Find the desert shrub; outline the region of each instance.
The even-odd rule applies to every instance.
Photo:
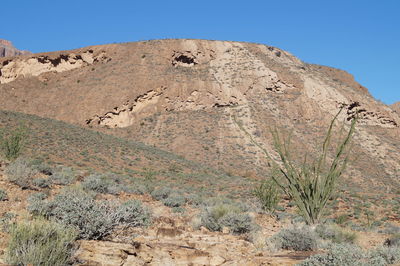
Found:
[[[263,210],[269,212],[274,212],[279,202],[280,193],[279,192],[279,188],[273,180],[265,180],[255,189],[253,193],[260,203]]]
[[[155,189],[151,192],[151,196],[156,200],[161,200],[165,199],[172,193],[172,189],[168,187],[160,187],[162,188]]]
[[[186,199],[184,196],[177,194],[174,193],[167,196],[169,197],[162,199],[162,201],[165,206],[172,207],[178,207],[182,206],[186,203]]]
[[[306,251],[315,250],[317,247],[317,237],[314,231],[307,227],[294,227],[289,229],[283,229],[278,233],[270,239],[275,245],[277,248],[282,249],[292,250],[299,251]]]
[[[58,167],[50,177],[49,177],[52,183],[58,185],[67,185],[71,184],[75,181],[76,177],[75,173],[72,168],[68,167]]]
[[[252,228],[252,221],[250,217],[247,213],[240,213],[228,212],[227,214],[221,217],[220,221],[221,225],[228,227],[232,233],[237,234],[242,234],[250,232]]]
[[[28,204],[27,208],[29,212],[35,215],[45,215],[48,211],[49,204],[44,200],[48,197],[47,196],[45,193],[39,192],[38,193],[34,193],[29,196],[27,200]]]
[[[239,234],[250,232],[253,226],[251,219],[248,214],[242,211],[241,209],[234,205],[218,204],[218,205],[207,207],[204,209],[201,215],[201,225],[212,231],[222,231],[223,227],[228,227],[232,233]]]
[[[12,131],[10,135],[6,137],[3,132],[0,132],[0,149],[2,152],[5,158],[9,160],[14,160],[18,158],[22,151],[25,140],[27,136],[26,131],[23,127],[20,127],[13,131]]]
[[[8,177],[9,180],[24,189],[30,188],[32,184],[32,180],[34,176],[38,173],[36,169],[32,168],[31,161],[25,158],[18,158],[7,166],[5,172]]]
[[[336,225],[332,224],[321,224],[316,227],[316,232],[321,238],[326,240],[330,240],[335,243],[354,243],[357,237],[357,233],[346,230]]]
[[[7,193],[2,189],[0,189],[0,201],[4,201],[8,199]]]
[[[395,264],[400,262],[400,249],[396,247],[380,247],[376,249],[368,251],[363,251],[360,247],[350,244],[332,244],[328,249],[327,253],[312,256],[298,265],[305,266],[382,266]]]
[[[35,204],[30,204],[28,208],[31,212],[43,215],[56,221],[63,224],[75,227],[79,233],[79,238],[88,239],[100,239],[111,233],[116,226],[132,226],[147,225],[150,220],[149,211],[141,206],[138,202],[133,201],[119,205],[115,202],[103,201],[96,201],[93,196],[79,189],[74,188],[67,189],[55,196],[52,201],[48,201],[40,200],[39,196],[36,195]]]
[[[115,213],[114,222],[119,225],[129,226],[134,227],[141,226],[145,226],[149,225],[150,221],[150,213],[148,209],[144,207],[140,201],[136,200],[131,200],[122,204],[116,209]]]
[[[37,178],[32,180],[33,185],[38,187],[41,188],[46,188],[50,187],[51,182],[50,181],[48,178]]]
[[[373,266],[388,265],[399,263],[400,263],[400,248],[398,247],[380,247],[378,248],[373,250],[369,252],[368,253],[368,261],[369,265]]]
[[[195,194],[188,194],[190,195],[186,195],[186,199],[188,204],[195,206],[200,206],[204,201],[203,197],[199,195]]]
[[[320,254],[312,256],[298,265],[305,266],[361,266],[365,265],[365,255],[362,249],[357,246],[349,244],[335,244],[331,245],[327,253],[323,254]]]
[[[60,266],[69,264],[75,238],[76,238],[76,232],[72,229],[56,223],[41,219],[27,222],[21,222],[11,227],[10,234],[10,239],[7,250],[6,257],[7,264],[16,265],[49,265],[47,266],[58,265]]]
[[[87,190],[90,190],[98,193],[111,194],[117,194],[122,190],[115,180],[114,176],[103,174],[92,174],[85,178],[85,179],[82,183],[82,187]]]

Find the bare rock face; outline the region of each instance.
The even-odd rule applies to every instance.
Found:
[[[391,108],[399,114],[400,114],[400,102],[398,102],[393,104],[392,103]]]
[[[276,126],[287,132],[292,132],[295,148],[313,153],[319,148],[317,144],[323,137],[332,117],[342,108],[342,112],[339,118],[348,127],[350,120],[357,116],[359,120],[353,149],[359,159],[351,163],[347,184],[372,190],[389,190],[399,185],[400,155],[397,151],[400,140],[400,115],[397,107],[389,107],[375,100],[362,85],[358,84],[351,75],[342,70],[305,63],[289,53],[274,47],[259,44],[219,41],[197,40],[156,40],[143,42],[95,46],[69,51],[54,52],[13,58],[0,59],[0,102],[3,109],[18,111],[61,120],[154,145],[210,166],[225,169],[240,175],[263,175],[268,167],[262,148],[275,157],[269,129]],[[254,145],[254,141],[261,145]]]
[[[0,57],[9,57],[21,55],[28,54],[30,54],[30,52],[16,49],[10,41],[0,39]]]

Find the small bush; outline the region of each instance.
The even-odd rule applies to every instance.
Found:
[[[30,188],[32,185],[32,180],[34,176],[38,173],[36,169],[32,168],[30,160],[23,158],[18,158],[7,166],[5,172],[8,177],[9,180],[24,189]]]
[[[252,228],[252,221],[250,217],[247,213],[240,213],[228,212],[227,214],[223,216],[220,220],[221,225],[228,227],[232,233],[237,234],[242,234],[250,232]]]
[[[202,213],[201,218],[201,224],[211,231],[222,231],[223,227],[228,227],[232,233],[239,234],[250,232],[253,226],[253,224],[250,217],[239,208],[233,205],[220,204],[214,206],[205,208]]]
[[[11,134],[7,137],[6,138],[2,132],[0,132],[0,149],[4,155],[6,159],[10,160],[14,160],[18,158],[22,151],[25,140],[27,136],[26,134],[26,130],[21,127],[11,132]]]
[[[121,225],[134,227],[141,226],[145,226],[149,225],[150,221],[150,213],[148,209],[143,207],[141,202],[137,200],[130,200],[120,205],[116,210],[114,219],[116,224]]]
[[[67,185],[71,184],[75,181],[76,177],[74,172],[72,168],[68,167],[58,167],[50,177],[50,179],[53,184],[60,185]]]
[[[166,198],[162,200],[162,201],[165,206],[172,207],[178,207],[183,206],[186,202],[186,200],[184,196],[176,194],[171,194]]]
[[[70,258],[72,251],[74,241],[76,237],[76,232],[72,229],[56,223],[43,220],[36,220],[28,222],[23,222],[12,226],[10,233],[10,240],[8,246],[6,257],[7,264],[16,265],[46,265],[50,266],[55,265],[65,265],[70,264]]]
[[[172,193],[172,189],[167,187],[161,187],[163,188],[155,189],[151,192],[151,196],[156,200],[161,200],[165,199]]]
[[[4,190],[0,189],[0,201],[4,201],[8,199],[8,198],[7,194]]]
[[[48,196],[44,193],[40,192],[39,193],[35,193],[30,195],[28,198],[28,204],[27,208],[29,212],[35,215],[44,215],[48,212],[48,208],[49,206],[45,200],[47,197]]]
[[[40,214],[52,219],[63,224],[75,227],[79,232],[79,238],[88,239],[100,239],[111,233],[116,226],[136,226],[147,225],[150,220],[149,211],[141,206],[140,202],[130,201],[121,205],[114,202],[104,201],[96,201],[90,194],[78,189],[68,189],[57,195],[52,201],[41,200],[42,195],[36,195],[30,200],[30,204],[27,209],[35,214]]]
[[[318,225],[316,228],[316,232],[321,238],[326,240],[330,240],[335,243],[354,243],[357,237],[357,234],[348,230],[345,230],[340,227],[336,225],[330,224],[332,225]]]
[[[48,178],[37,178],[32,180],[33,185],[40,188],[46,188],[50,187],[51,182],[50,181]]]
[[[329,247],[328,252],[324,254],[320,254],[312,256],[298,265],[305,266],[375,266],[383,266],[398,263],[400,262],[400,249],[392,247],[380,247],[376,249],[368,251],[363,251],[360,247],[350,244],[334,244]]]
[[[398,263],[400,263],[400,248],[398,247],[380,247],[376,249],[371,251],[370,251],[368,255],[368,259],[370,264],[375,266],[382,265],[388,265]]]
[[[277,248],[282,249],[292,250],[299,251],[309,251],[317,249],[317,236],[312,230],[307,227],[297,228],[299,227],[295,227],[290,229],[282,229],[279,233],[272,237],[272,242],[274,242]]]
[[[271,213],[275,211],[278,204],[280,195],[278,186],[276,184],[273,180],[265,180],[255,189],[253,193],[260,203],[261,205],[262,210],[266,211]]]
[[[334,244],[329,248],[328,252],[324,254],[320,254],[312,256],[298,265],[305,266],[323,266],[327,265],[332,266],[359,266],[366,265],[361,263],[365,258],[365,253],[357,246],[349,244]]]
[[[99,174],[93,174],[85,178],[84,182],[82,182],[82,185],[84,189],[93,191],[98,193],[109,194],[117,194],[122,190],[119,185],[115,182],[115,178],[109,175]]]

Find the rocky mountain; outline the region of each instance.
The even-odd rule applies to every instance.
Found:
[[[397,102],[391,105],[391,107],[392,109],[396,111],[396,112],[400,114],[400,102]]]
[[[250,177],[263,177],[269,170],[262,148],[276,159],[270,134],[270,127],[278,127],[283,134],[291,132],[295,155],[301,155],[304,151],[315,152],[333,116],[343,107],[339,118],[348,127],[349,121],[357,114],[359,121],[353,147],[356,160],[352,161],[344,185],[350,189],[391,192],[399,187],[400,156],[398,152],[400,140],[400,115],[391,108],[375,100],[362,85],[358,84],[351,75],[344,71],[329,67],[305,63],[289,53],[277,48],[259,44],[219,41],[197,40],[155,40],[142,42],[94,46],[69,51],[35,54],[21,58],[0,59],[0,100],[3,109],[27,113],[60,120],[153,145],[216,168],[220,168],[232,174]]]
[[[28,54],[31,52],[19,50],[14,47],[12,43],[12,42],[6,40],[0,39],[0,57],[9,57],[21,55]]]

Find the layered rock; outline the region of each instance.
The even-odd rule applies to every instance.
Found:
[[[13,44],[9,41],[1,39],[0,40],[0,57],[10,57],[27,54],[30,54],[30,52],[28,51],[19,50],[13,46]]]
[[[236,174],[248,176],[265,174],[268,168],[262,148],[275,156],[270,134],[270,127],[277,126],[284,132],[291,132],[295,148],[314,154],[319,148],[316,143],[321,140],[333,116],[342,108],[342,112],[339,118],[347,126],[352,118],[359,117],[358,130],[353,148],[359,159],[351,164],[348,184],[360,188],[390,190],[397,186],[400,166],[400,155],[396,152],[400,134],[400,115],[391,108],[375,100],[362,85],[358,84],[351,75],[341,70],[305,63],[287,52],[274,47],[258,44],[218,41],[194,40],[156,40],[144,42],[95,46],[69,51],[54,52],[16,58],[0,60],[0,101],[4,109],[45,116],[88,127],[151,144],[211,166],[231,171]]]

